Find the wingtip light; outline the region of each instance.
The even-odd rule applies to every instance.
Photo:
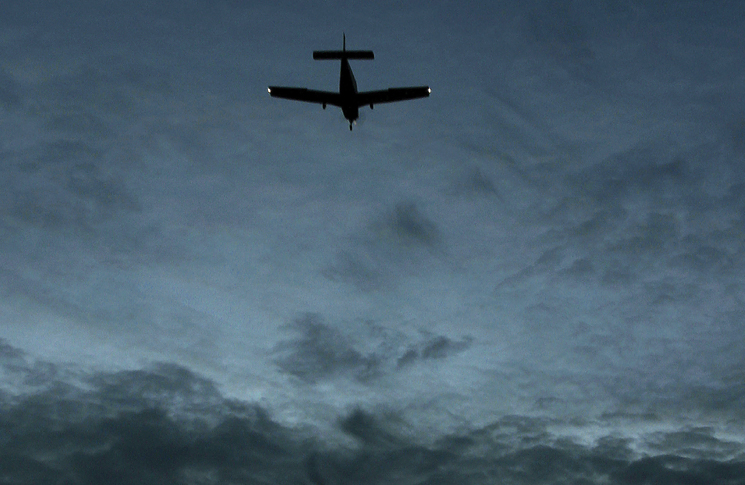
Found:
[[[268,93],[271,94],[271,88],[267,88]]]

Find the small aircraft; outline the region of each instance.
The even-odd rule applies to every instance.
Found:
[[[339,51],[313,51],[314,60],[341,60],[339,92],[335,92],[312,90],[306,88],[270,86],[267,91],[273,97],[316,103],[322,104],[324,110],[328,104],[341,108],[345,117],[349,122],[350,132],[359,115],[359,107],[369,105],[372,110],[375,104],[393,102],[426,97],[430,96],[431,90],[428,86],[390,88],[386,90],[357,92],[357,84],[348,61],[350,59],[374,59],[373,51],[355,50],[346,50],[346,43],[345,36],[343,33],[343,49]]]

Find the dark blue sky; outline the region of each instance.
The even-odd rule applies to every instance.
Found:
[[[0,171],[0,483],[351,483],[744,483],[745,335],[745,32],[740,2],[378,2],[93,1],[3,3],[0,18]],[[351,134],[340,111],[268,97],[267,84],[336,90],[339,63],[312,61],[313,49],[340,49],[343,31],[350,49],[374,49],[375,61],[351,61],[360,91],[411,85],[431,85],[431,98],[365,109]]]

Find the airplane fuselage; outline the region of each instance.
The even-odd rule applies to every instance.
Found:
[[[342,100],[342,110],[345,117],[351,124],[359,118],[359,109],[357,103],[357,84],[350,65],[347,58],[342,58],[341,62],[339,90]]]

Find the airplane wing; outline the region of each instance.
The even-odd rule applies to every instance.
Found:
[[[340,106],[341,102],[340,94],[335,92],[312,90],[306,88],[282,87],[270,86],[268,89],[269,94],[273,97],[323,104],[328,104],[336,106]]]
[[[382,103],[394,102],[425,97],[430,96],[431,90],[428,86],[423,86],[419,87],[412,87],[390,88],[386,90],[360,92],[357,94],[358,106],[371,105]]]

